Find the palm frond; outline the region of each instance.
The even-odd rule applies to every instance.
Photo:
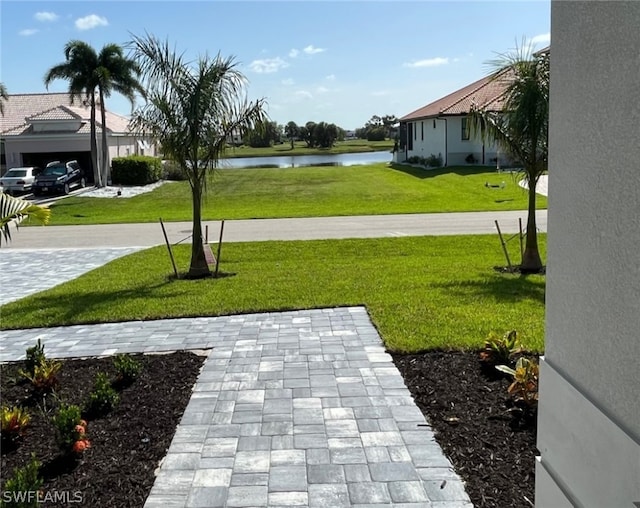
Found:
[[[32,203],[23,199],[19,199],[4,193],[0,193],[0,228],[3,232],[0,236],[0,244],[1,246],[3,236],[6,242],[11,239],[10,230],[10,225],[12,221],[27,218],[32,218],[45,226],[49,221],[51,212],[49,208],[43,207]]]

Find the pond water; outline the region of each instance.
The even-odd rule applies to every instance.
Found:
[[[222,168],[245,168],[249,167],[268,168],[284,168],[318,166],[348,166],[362,164],[369,164],[383,162],[390,162],[392,158],[390,151],[378,151],[376,152],[337,154],[317,155],[281,156],[236,158],[221,159],[220,164]]]

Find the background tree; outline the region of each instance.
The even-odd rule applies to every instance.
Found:
[[[548,167],[549,79],[549,51],[531,54],[531,48],[523,44],[522,48],[517,48],[511,53],[500,55],[499,59],[491,63],[497,70],[491,79],[501,82],[506,87],[502,96],[503,106],[502,111],[491,111],[472,106],[469,116],[472,131],[479,134],[484,141],[495,141],[501,149],[522,165],[524,176],[528,186],[528,215],[526,231],[526,242],[520,269],[525,273],[535,273],[540,271],[543,267],[538,247],[536,217],[536,188],[539,178]]]
[[[246,132],[244,139],[244,143],[252,147],[268,147],[276,143],[280,142],[281,133],[279,127],[276,122],[270,121],[266,121],[257,123],[254,128]]]
[[[96,134],[96,107],[94,79],[93,72],[97,66],[97,54],[91,46],[84,42],[76,40],[72,40],[66,44],[64,48],[65,62],[56,65],[49,69],[44,77],[44,83],[47,88],[54,79],[63,79],[69,82],[68,92],[70,96],[70,101],[73,105],[76,99],[85,100],[90,104],[90,147],[94,178],[94,185],[102,186],[101,175],[98,165]]]
[[[143,38],[134,36],[132,43],[135,58],[140,66],[147,90],[146,104],[135,112],[132,121],[135,129],[150,135],[161,143],[164,153],[180,166],[188,180],[192,195],[193,227],[190,265],[187,277],[194,278],[209,276],[210,272],[204,253],[202,233],[201,212],[203,194],[207,188],[208,175],[216,168],[226,149],[228,137],[233,133],[243,134],[257,124],[265,121],[264,100],[248,102],[245,91],[246,79],[237,69],[233,58],[201,56],[193,63],[186,61],[172,50],[167,42],[162,43],[151,34]]]
[[[315,135],[314,131],[316,126],[316,122],[310,121],[305,124],[305,128],[301,132],[302,139],[306,142],[308,148],[312,148],[315,147]]]
[[[64,46],[65,62],[56,65],[47,71],[43,80],[47,88],[54,79],[63,79],[69,81],[69,91],[72,105],[75,99],[84,97],[90,106],[90,131],[91,155],[95,185],[100,187],[107,184],[109,171],[105,100],[114,91],[121,93],[133,104],[136,91],[144,95],[144,90],[137,79],[139,72],[136,62],[125,57],[122,48],[115,44],[106,44],[98,54],[88,43],[73,39]],[[96,131],[96,107],[98,103],[100,107],[102,130],[102,144],[100,164],[98,162]],[[99,98],[96,102],[96,92]]]
[[[284,129],[285,136],[290,140],[292,150],[294,147],[294,142],[296,138],[300,135],[299,128],[294,121],[289,121]]]
[[[8,92],[4,84],[5,83],[0,82],[0,115],[4,116],[4,105],[7,100],[8,102]]]
[[[99,103],[101,115],[102,133],[102,165],[101,181],[105,186],[108,182],[110,176],[109,153],[107,137],[105,98],[110,96],[112,91],[116,91],[128,99],[132,106],[135,104],[135,92],[144,96],[145,92],[138,80],[140,69],[135,61],[124,56],[123,49],[115,44],[107,44],[101,50],[97,58],[97,66],[94,70],[93,74],[99,94]]]

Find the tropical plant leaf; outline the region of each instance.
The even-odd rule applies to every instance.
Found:
[[[4,236],[5,241],[11,240],[10,229],[10,225],[12,221],[20,221],[25,218],[33,219],[44,225],[49,222],[51,212],[49,208],[34,204],[23,199],[16,198],[4,193],[0,193],[0,228],[3,232],[0,236],[0,247]]]

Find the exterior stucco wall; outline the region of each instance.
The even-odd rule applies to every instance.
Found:
[[[414,122],[414,134],[415,138],[413,142],[413,150],[409,150],[407,156],[429,157],[431,155],[437,156],[440,152],[444,160],[445,146],[445,139],[444,122],[439,120],[435,122],[436,128],[433,127],[434,123],[433,119],[425,119]]]
[[[71,138],[63,136],[57,137],[50,137],[46,139],[9,137],[5,138],[5,144],[7,168],[17,167],[23,164],[22,157],[22,153],[75,152],[90,151],[89,138]]]
[[[560,499],[552,494],[555,488],[575,506],[633,507],[640,499],[640,313],[640,142],[640,108],[638,101],[640,94],[640,2],[577,2],[554,0],[552,4],[551,57],[548,260],[545,365],[541,373],[538,442],[544,473],[537,475],[536,496],[539,507],[561,506]]]

